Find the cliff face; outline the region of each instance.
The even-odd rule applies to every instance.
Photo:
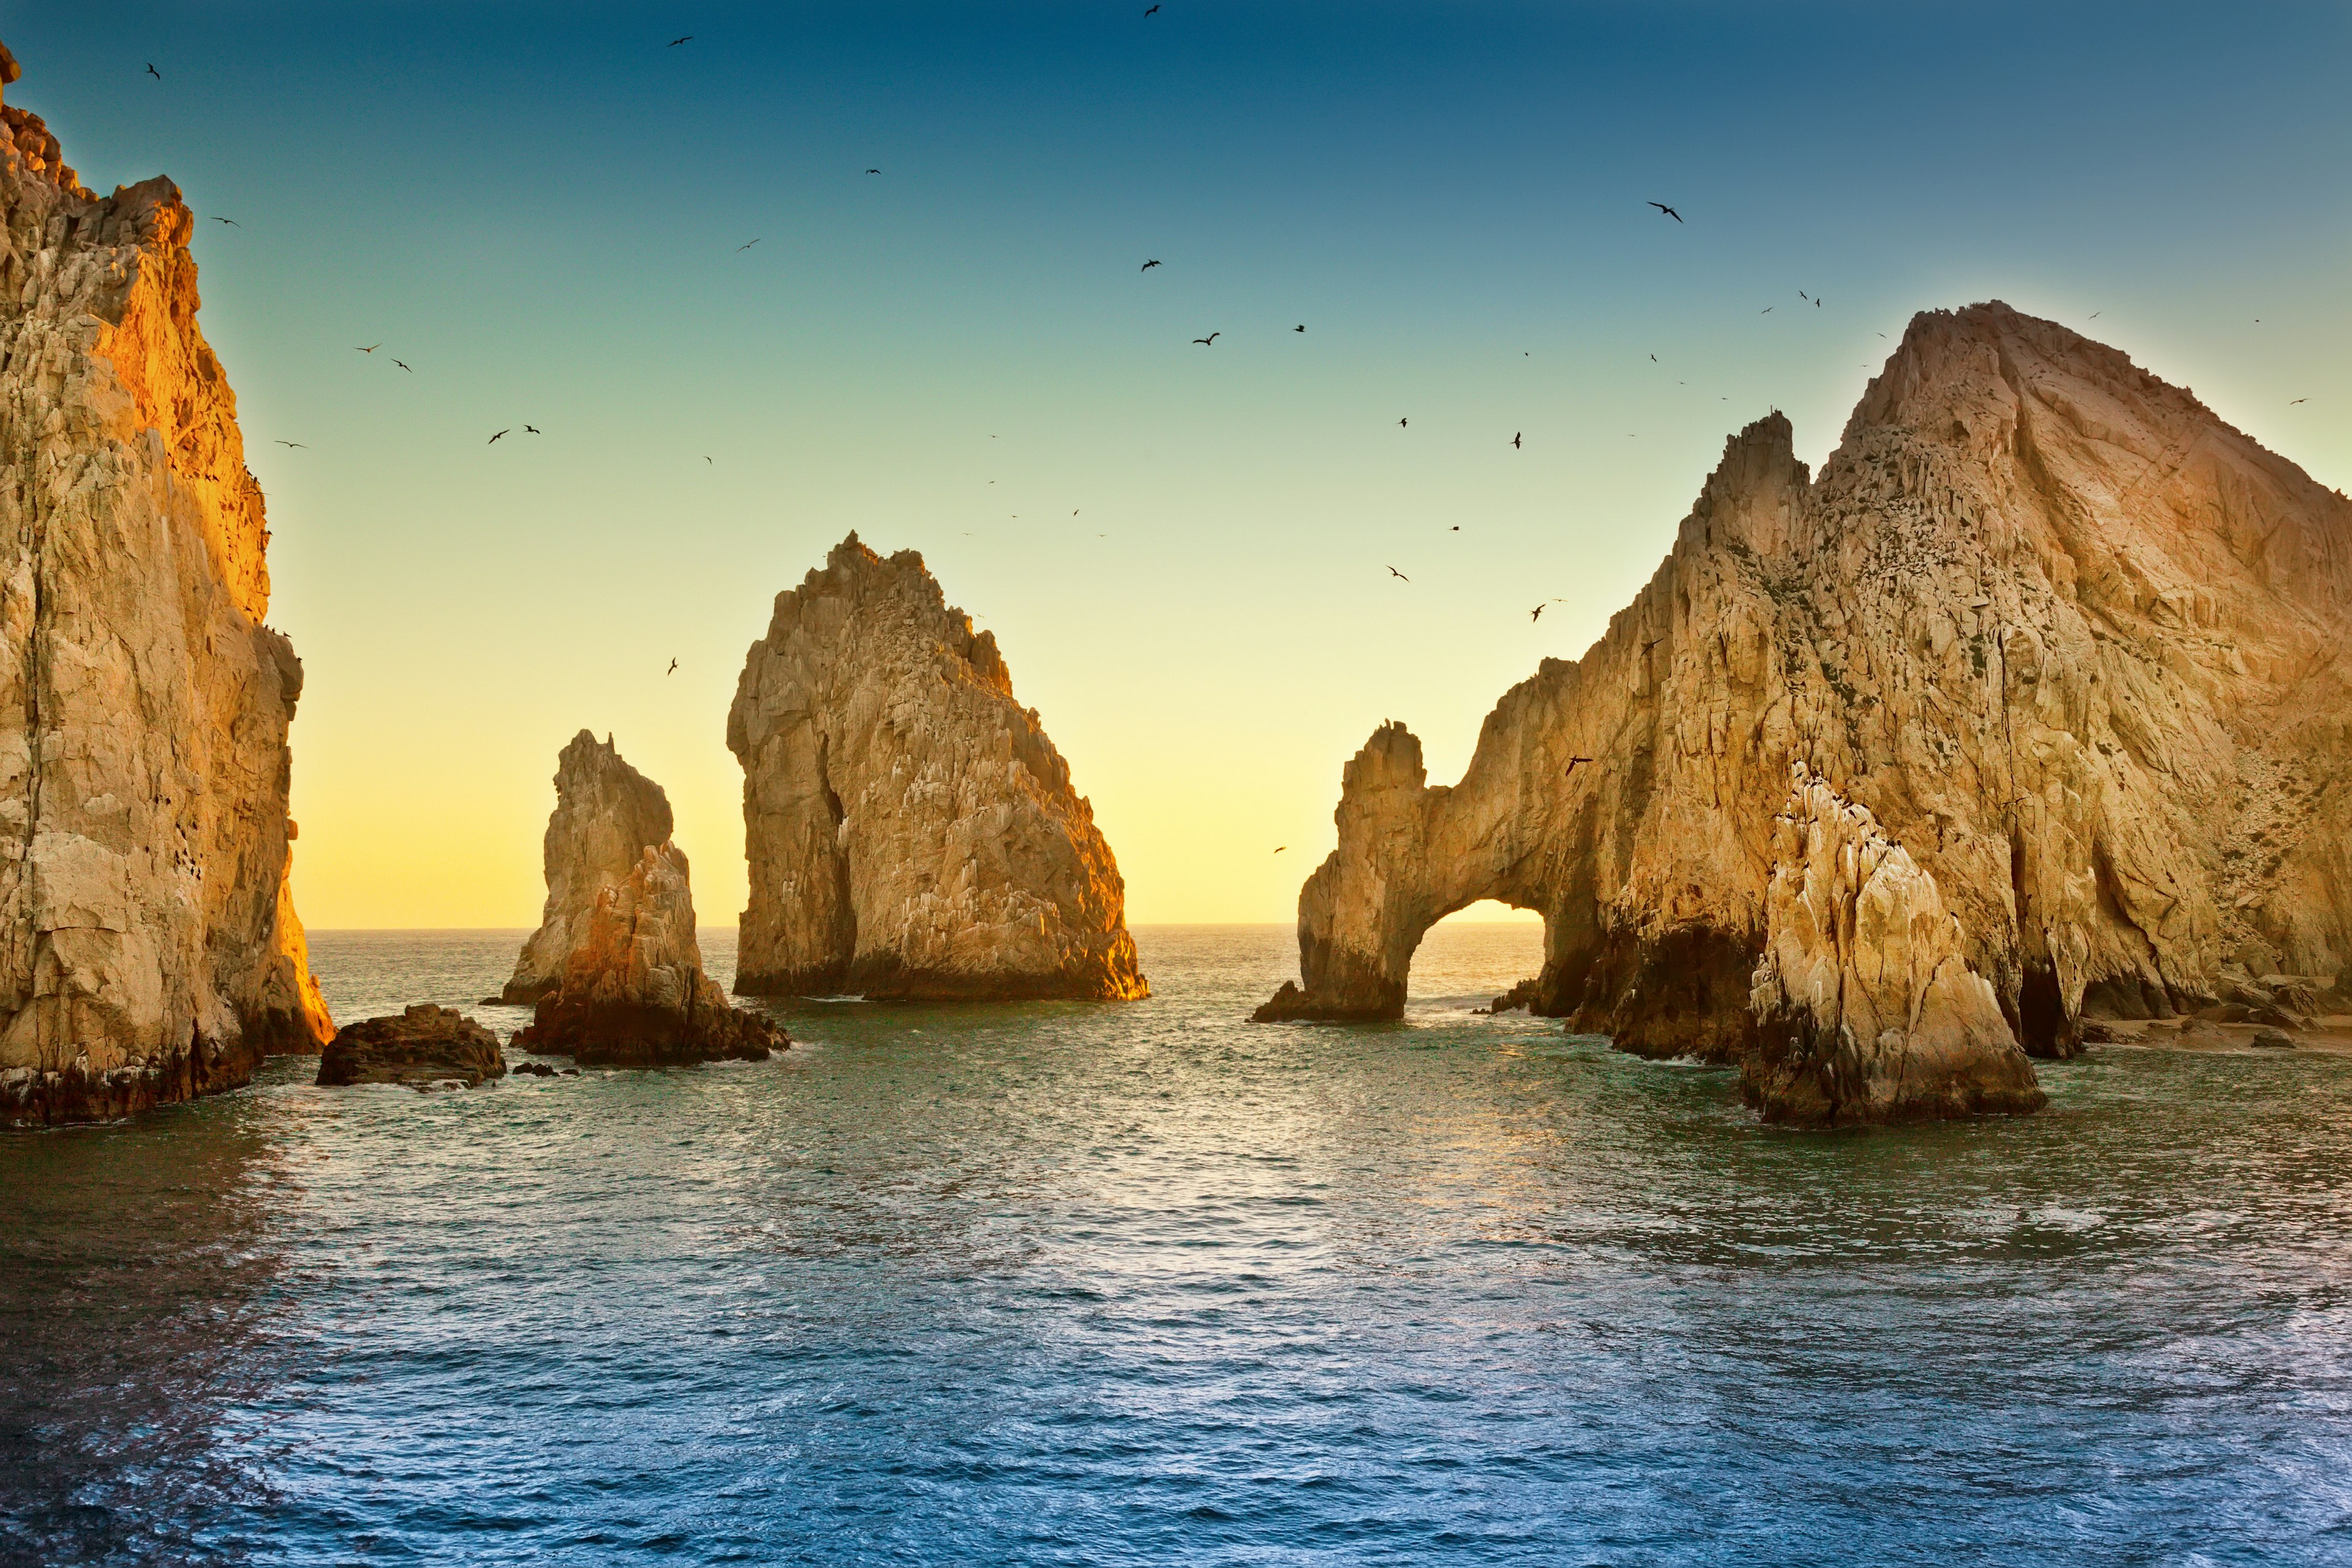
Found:
[[[516,1037],[520,1047],[611,1065],[666,1065],[726,1058],[765,1058],[785,1037],[768,1021],[735,1010],[701,964],[687,857],[671,843],[672,813],[664,791],[621,759],[614,747],[583,730],[562,750],[555,779],[557,801],[542,842],[549,892],[542,925],[528,939],[501,1001],[536,1003],[533,1023]]]
[[[800,587],[779,595],[767,637],[751,647],[729,719],[729,744],[743,765],[751,899],[740,925],[739,992],[776,994],[856,993],[884,998],[1137,998],[1148,994],[1123,918],[1123,885],[1111,853],[1034,710],[1020,708],[992,637],[951,607],[915,552],[879,558],[851,534]]]
[[[1800,763],[1787,808],[1773,823],[1776,864],[1768,887],[1766,951],[1754,974],[1750,1003],[1759,1031],[1758,1048],[1744,1063],[1742,1096],[1769,1121],[1817,1126],[1930,1120],[1989,1112],[2030,1113],[2046,1103],[2029,1060],[2021,1050],[1990,984],[1967,965],[1958,921],[1945,908],[1935,881],[1880,830],[1871,816]]]
[[[1459,785],[1426,788],[1416,741],[1393,725],[1379,731],[1346,772],[1339,846],[1300,895],[1301,978],[1263,1016],[1394,1016],[1412,948],[1429,923],[1476,899],[1496,898],[1545,915],[1547,963],[1521,996],[1639,1053],[1738,1059],[1759,1044],[1748,984],[1764,940],[1775,813],[1800,761],[1863,805],[1934,880],[1962,927],[1962,952],[2029,1052],[2070,1054],[2084,1015],[2168,1016],[2274,973],[2333,976],[2352,951],[2352,504],[2110,349],[1996,303],[1916,318],[1816,480],[1792,455],[1789,425],[1776,415],[1734,437],[1652,582],[1580,661],[1547,661],[1496,707]]]
[[[581,938],[602,889],[630,878],[646,848],[667,844],[674,831],[672,812],[664,791],[621,759],[610,742],[600,742],[584,729],[561,752],[554,781],[558,798],[542,839],[542,857],[547,892],[541,924],[526,942],[499,1000],[509,1005],[531,1005],[559,986],[565,963]]]
[[[268,596],[263,497],[244,465],[232,392],[197,326],[190,212],[163,178],[98,197],[79,185],[39,120],[12,106],[0,109],[0,1118],[33,1123],[109,1117],[246,1082],[263,1053],[317,1050],[333,1029],[310,975],[289,892],[288,729],[302,679],[290,645],[264,624]]]

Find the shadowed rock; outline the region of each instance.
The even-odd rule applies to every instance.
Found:
[[[779,595],[767,637],[751,647],[730,715],[728,742],[743,766],[750,903],[741,920],[737,991],[755,994],[859,994],[894,999],[1139,998],[1148,994],[1123,918],[1123,884],[1110,851],[1034,711],[1019,706],[993,638],[949,605],[916,552],[879,558],[851,534],[800,587]]]
[[[508,1072],[498,1039],[491,1031],[452,1009],[416,1004],[399,1015],[379,1016],[343,1027],[324,1048],[316,1082],[321,1086],[391,1083],[424,1087],[448,1080],[461,1080],[469,1088]]]

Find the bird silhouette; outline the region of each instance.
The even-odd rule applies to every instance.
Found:
[[[382,346],[381,341],[378,344],[362,347],[355,347],[357,353],[371,353]]]
[[[305,444],[279,439],[275,443],[291,448],[306,448]]]
[[[1809,298],[1803,290],[1800,289],[1798,292],[1801,300],[1805,300]]]
[[[1652,363],[1657,363],[1655,353],[1651,353],[1648,357]]]
[[[413,369],[404,363],[395,358],[391,361],[404,372],[413,373]]]
[[[1206,337],[1193,340],[1192,342],[1205,346],[1213,346],[1213,342],[1218,336],[1222,335],[1220,331],[1213,331]]]
[[[488,444],[493,444],[505,435],[510,433],[510,429],[503,429],[488,438]]]
[[[1773,308],[1768,307],[1759,313],[1771,313]]]
[[[1410,584],[1411,579],[1392,566],[1386,568],[1396,577]]]
[[[1816,296],[1812,301],[1818,310],[1822,304],[1822,300]]]
[[[1150,258],[1144,263],[1139,270],[1148,270],[1161,266],[1162,262],[1156,258]]]
[[[1272,853],[1278,854],[1284,852],[1287,847],[1282,846],[1276,848]]]
[[[1143,15],[1147,17],[1159,12],[1161,8],[1160,5],[1155,4],[1148,8]]]
[[[1452,525],[1450,531],[1460,531],[1460,525]]]
[[[2307,402],[2308,398],[2299,398],[2291,401],[2289,406],[2304,404]]]
[[[222,216],[214,216],[211,220],[231,226],[243,226],[238,222]]]
[[[674,673],[678,665],[678,661],[674,658],[669,663],[668,668],[665,672],[666,676]]]
[[[527,425],[523,427],[526,433],[534,434],[542,434],[537,427]]]
[[[1565,602],[1561,599],[1557,598],[1538,604],[1531,613],[1531,624],[1538,622],[1544,609],[1554,604]]]
[[[760,238],[755,238],[738,247],[738,251],[747,250],[761,242]]]
[[[1401,417],[1399,422],[1401,429],[1407,427],[1408,422],[1406,418]]]
[[[1663,215],[1672,217],[1678,223],[1684,222],[1677,211],[1670,206],[1654,201],[1646,204],[1659,210]]]
[[[879,175],[882,172],[878,167],[870,167],[864,172],[869,175]]]
[[[151,62],[146,65],[146,74],[152,76],[160,81],[163,79],[154,66]]]
[[[678,47],[693,39],[694,36],[689,35],[674,39],[665,47]]]
[[[2093,312],[2089,319],[2095,320],[2102,312]]]
[[[705,454],[705,458],[706,464],[715,466],[711,458]]]
[[[1307,330],[1303,323],[1295,326],[1294,330],[1296,332],[1302,333]]]
[[[1522,438],[1523,433],[1515,433],[1512,442],[1515,449],[1520,448],[1522,445]]]
[[[1591,763],[1595,761],[1591,757],[1580,756],[1575,756],[1570,759],[1565,776],[1572,776],[1575,767],[1580,764]]]

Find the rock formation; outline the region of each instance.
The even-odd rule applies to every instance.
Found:
[[[526,943],[506,995],[527,991],[537,1002],[532,1024],[515,1037],[519,1048],[572,1055],[580,1062],[628,1066],[670,1065],[720,1058],[763,1059],[789,1040],[771,1021],[735,1009],[701,965],[687,858],[669,840],[672,815],[664,792],[621,759],[614,747],[583,731],[562,751],[555,781],[559,797],[542,844],[549,894],[542,925]]]
[[[508,1072],[497,1037],[488,1028],[450,1009],[429,1005],[410,1005],[403,1015],[378,1016],[341,1028],[323,1050],[316,1083],[320,1086],[390,1083],[425,1088],[455,1079],[470,1088]]]
[[[2046,1101],[1988,982],[1968,966],[1957,919],[1947,910],[1934,879],[1880,830],[1868,809],[1845,801],[1829,784],[1799,762],[1788,807],[1773,823],[1775,865],[1767,888],[1765,952],[1754,973],[1750,1001],[1758,1029],[1758,1043],[1744,1063],[1742,1096],[1769,1121],[1817,1126],[1930,1120],[1989,1112],[2030,1113]]]
[[[0,104],[0,1120],[36,1123],[110,1117],[246,1082],[264,1053],[316,1050],[333,1030],[311,978],[289,891],[289,729],[302,670],[287,640],[264,625],[269,595],[263,497],[245,466],[232,392],[199,329],[190,209],[161,177],[99,197],[79,184],[38,118]],[[16,62],[0,50],[0,82],[16,79]]]
[[[601,743],[584,729],[562,751],[554,781],[558,799],[542,838],[542,861],[547,891],[541,925],[524,943],[513,973],[497,1001],[526,1006],[558,988],[568,957],[579,944],[601,889],[629,879],[646,847],[667,845],[673,831],[673,816],[664,791],[621,759],[609,740]]]
[[[1787,420],[1773,415],[1734,437],[1652,582],[1580,661],[1547,660],[1491,712],[1460,784],[1428,788],[1413,736],[1386,725],[1346,770],[1338,846],[1300,894],[1301,975],[1260,1016],[1395,1016],[1419,936],[1446,912],[1490,897],[1544,914],[1547,962],[1520,997],[1636,1052],[1741,1060],[1759,1043],[1748,988],[1767,932],[1775,814],[1795,761],[1836,782],[1931,876],[1960,925],[1960,948],[2029,1053],[2070,1054],[2084,1015],[2137,1017],[2194,1010],[2263,977],[2337,975],[2352,950],[2352,506],[2116,352],[1996,303],[1916,317],[1816,479],[1793,457]]]
[[[779,595],[767,637],[751,647],[730,715],[728,742],[742,764],[751,892],[741,927],[737,991],[755,994],[859,994],[892,999],[1138,998],[1149,994],[1123,918],[1123,884],[1110,850],[1034,710],[1020,708],[993,638],[950,605],[916,552],[879,558],[851,534],[800,587]]]

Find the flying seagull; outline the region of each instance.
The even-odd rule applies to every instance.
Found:
[[[747,250],[761,242],[760,238],[756,238],[738,247],[738,251]]]
[[[1646,204],[1659,210],[1663,215],[1672,217],[1679,224],[1684,221],[1674,208],[1664,204],[1650,202]]]
[[[2308,402],[2308,398],[2299,398],[2291,401],[2288,406],[2292,406]]]
[[[1399,423],[1401,428],[1407,427],[1408,422],[1406,418],[1401,417]]]
[[[1162,265],[1161,261],[1156,258],[1150,258],[1144,263],[1139,270],[1148,270]]]
[[[146,64],[146,74],[152,76],[160,81],[163,79],[154,66],[151,62]]]
[[[243,226],[238,222],[222,216],[214,216],[212,220],[231,226]]]
[[[1273,853],[1277,854],[1284,852],[1287,846],[1277,847]]]
[[[534,434],[542,434],[537,427],[527,425],[523,427],[526,433]]]
[[[508,429],[503,429],[488,438],[488,444],[493,444],[505,435],[511,432]]]
[[[1147,17],[1159,12],[1161,8],[1160,4],[1155,3],[1148,8],[1143,15]]]
[[[1521,447],[1523,432],[1515,434],[1512,444],[1516,449]]]
[[[395,358],[391,362],[405,372],[413,374],[413,369],[404,363]]]
[[[2095,320],[2102,312],[2093,312],[2089,319]]]
[[[1391,571],[1391,574],[1402,581],[1409,583],[1410,579],[1392,566],[1386,568]]]
[[[378,344],[362,347],[355,347],[356,352],[361,352],[364,353],[373,353],[378,348],[382,346],[381,341]]]
[[[305,444],[279,439],[275,443],[291,448],[306,448]]]
[[[1801,300],[1805,300],[1809,298],[1802,289],[1798,290]]]
[[[705,454],[705,460],[707,465],[711,465],[715,466],[711,458]]]
[[[678,47],[693,39],[694,36],[689,35],[674,39],[666,47]]]
[[[870,167],[864,172],[869,175],[877,175],[880,174],[882,171],[877,167]]]
[[[674,672],[678,666],[678,661],[674,658],[669,663],[668,668],[665,672],[666,676]]]
[[[1213,346],[1214,340],[1221,335],[1221,331],[1213,331],[1205,338],[1192,340],[1195,343],[1206,346]]]
[[[1566,776],[1572,776],[1575,767],[1580,764],[1591,763],[1594,761],[1591,757],[1580,756],[1575,756],[1570,759]]]
[[[1770,313],[1773,308],[1768,307],[1759,313]]]
[[[1557,598],[1538,604],[1531,613],[1531,625],[1538,621],[1542,611],[1552,604],[1566,602],[1561,599]]]
[[[1306,330],[1303,323],[1295,326],[1294,331],[1302,334]]]

